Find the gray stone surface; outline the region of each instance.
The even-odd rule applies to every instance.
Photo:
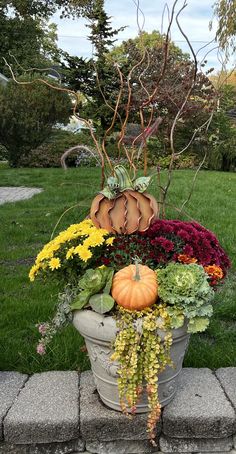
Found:
[[[39,193],[43,191],[43,189],[39,188],[16,187],[15,187],[0,187],[0,205],[1,205],[8,202],[15,202],[28,199]]]
[[[229,451],[226,453],[231,454],[236,454],[236,450],[235,451],[234,449]],[[223,454],[227,451],[220,451],[222,452],[218,452],[218,454]],[[215,454],[215,452],[209,452],[206,454]],[[199,454],[203,454],[203,452],[199,452],[201,453],[197,453]]]
[[[100,401],[94,382],[92,372],[88,371],[81,374],[80,383],[80,429],[82,438],[88,441],[95,441],[95,433],[96,435],[96,439],[101,442],[103,441],[126,440],[130,440],[134,441],[147,439],[146,425],[147,421],[147,414],[137,415],[131,418],[126,417],[122,413],[109,409]],[[161,424],[158,424],[158,433],[160,433],[161,428]]]
[[[21,374],[17,372],[0,372],[0,440],[4,439],[3,438],[3,421],[9,409],[13,403],[21,389],[24,385],[27,379],[27,375]]]
[[[104,442],[98,441],[91,441],[86,443],[86,448],[90,453],[101,454],[140,454],[159,453],[158,448],[153,448],[148,440],[143,440],[136,441],[128,440],[117,440],[115,441],[108,441]]]
[[[230,400],[235,409],[236,409],[236,368],[234,367],[229,367],[227,368],[221,368],[216,371],[216,375],[220,382],[226,394]]]
[[[45,372],[47,373],[36,374],[31,377],[21,392],[5,418],[4,425],[5,440],[13,444],[42,443],[47,443],[71,440],[78,438],[79,434],[79,397],[78,374],[75,372]]]
[[[64,454],[81,453],[85,448],[85,443],[80,439],[76,440],[73,440],[65,442],[57,443],[43,444],[45,443],[39,444],[10,444],[4,443],[0,444],[0,454]]]
[[[160,448],[161,452],[166,453],[204,453],[208,452],[218,453],[229,452],[233,447],[233,442],[232,437],[226,438],[222,438],[214,439],[216,438],[208,439],[192,439],[176,438],[166,437],[162,435],[160,438]]]
[[[217,379],[211,370],[204,368],[202,369],[184,368],[180,379],[179,388],[174,399],[163,411],[163,433],[171,437],[196,438],[222,438],[230,436],[236,432],[236,417],[235,412],[232,406],[221,387]]]

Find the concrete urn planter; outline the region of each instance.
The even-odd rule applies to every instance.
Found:
[[[86,345],[97,390],[101,399],[105,405],[115,410],[120,411],[119,396],[117,382],[117,377],[118,363],[110,360],[112,352],[111,344],[115,339],[117,331],[116,322],[112,316],[107,316],[101,315],[91,310],[74,311],[73,323],[75,327],[85,339]],[[178,377],[181,372],[183,360],[188,344],[190,335],[187,332],[186,323],[183,327],[172,331],[173,339],[173,343],[171,347],[171,357],[174,364],[174,368],[167,366],[165,370],[159,375],[159,400],[162,407],[168,404],[173,398],[176,392],[178,384]],[[148,412],[147,399],[144,392],[137,405],[137,413],[144,413]],[[158,330],[158,335],[164,338],[164,332]]]

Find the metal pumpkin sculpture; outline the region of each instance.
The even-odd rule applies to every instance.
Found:
[[[114,176],[107,179],[107,187],[96,196],[91,204],[90,217],[97,228],[103,228],[113,233],[122,234],[130,234],[139,231],[146,231],[154,218],[158,217],[159,211],[158,205],[156,199],[151,195],[146,192],[151,177],[140,177],[133,181],[124,167],[119,165],[114,168]]]

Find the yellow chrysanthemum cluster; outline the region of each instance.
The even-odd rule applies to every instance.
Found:
[[[72,259],[76,256],[83,262],[87,262],[93,255],[93,251],[91,249],[95,248],[104,244],[109,245],[113,244],[114,237],[108,237],[109,233],[106,229],[97,229],[89,218],[77,224],[71,225],[67,230],[63,231],[51,241],[44,246],[37,256],[35,263],[32,267],[29,274],[30,281],[33,281],[38,273],[45,270],[58,270],[61,266],[62,262],[68,261]]]

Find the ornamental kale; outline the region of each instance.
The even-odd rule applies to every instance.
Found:
[[[214,292],[208,282],[208,278],[202,266],[195,264],[190,264],[170,263],[165,268],[157,270],[158,286],[160,299],[166,304],[171,306],[169,309],[169,314],[174,324],[172,327],[177,327],[184,323],[184,316],[189,320],[188,331],[191,332],[201,331],[205,330],[208,324],[208,318],[212,315],[213,309],[211,304],[208,303],[213,299]]]

